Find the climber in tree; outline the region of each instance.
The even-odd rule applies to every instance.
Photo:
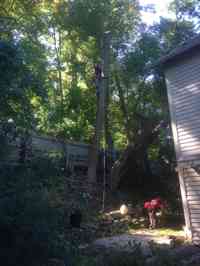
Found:
[[[100,89],[100,84],[102,77],[102,69],[100,65],[101,64],[96,64],[95,67],[95,81],[96,91],[97,97],[99,97]]]

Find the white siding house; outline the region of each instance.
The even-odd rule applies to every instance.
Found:
[[[185,219],[187,230],[194,243],[200,244],[200,37],[196,37],[187,44],[183,45],[161,60],[164,70],[168,93],[168,97],[171,119],[171,123],[175,148],[178,167],[179,177],[182,197]]]

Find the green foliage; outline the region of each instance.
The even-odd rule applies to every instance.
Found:
[[[169,121],[169,114],[167,104],[166,88],[162,71],[155,65],[159,58],[180,43],[189,39],[194,36],[199,26],[200,10],[199,1],[195,0],[173,1],[170,10],[175,14],[175,19],[161,18],[159,23],[152,26],[143,25],[140,20],[140,12],[137,0],[78,0],[74,1],[56,0],[27,1],[23,0],[2,0],[0,4],[0,73],[4,73],[0,76],[0,134],[1,156],[8,154],[7,145],[10,137],[15,138],[15,133],[20,129],[27,130],[34,130],[47,134],[77,141],[91,142],[96,121],[96,91],[94,81],[94,66],[101,58],[101,49],[103,33],[107,31],[111,31],[110,86],[110,96],[108,109],[109,119],[108,128],[111,133],[115,148],[123,149],[129,143],[136,146],[149,125],[155,125],[162,120]],[[30,165],[13,167],[9,166],[0,168],[0,190],[1,194],[0,205],[0,233],[7,232],[11,240],[2,252],[7,255],[11,265],[20,261],[19,265],[30,265],[47,259],[50,255],[60,257],[64,254],[63,225],[63,178],[60,169],[61,165],[47,158],[35,158]],[[170,141],[166,141],[167,133],[163,128],[156,141],[150,146],[145,147],[144,151],[155,170],[155,180],[156,188],[164,193],[177,196],[177,184],[173,185],[175,178],[173,161],[174,155],[172,146]],[[142,265],[143,258],[132,256],[130,262],[116,259],[116,265]],[[2,247],[7,243],[6,236],[2,235],[0,242]],[[79,265],[85,265],[90,262],[85,258]],[[162,265],[173,265],[173,262],[166,262]],[[175,207],[175,203],[172,198],[171,205]]]
[[[86,141],[90,140],[94,132],[96,105],[96,94],[93,82],[94,76],[94,63],[98,61],[101,53],[100,49],[103,33],[108,30],[112,32],[112,41],[113,51],[120,50],[123,45],[129,40],[136,28],[139,18],[138,6],[137,1],[133,0],[113,1],[67,1],[60,0],[58,1],[32,1],[27,5],[26,1],[4,1],[0,4],[2,8],[0,14],[6,23],[5,17],[9,17],[14,23],[9,24],[8,31],[8,35],[2,34],[5,38],[15,39],[21,46],[23,60],[26,64],[27,69],[37,78],[37,87],[42,84],[44,90],[48,92],[48,96],[45,102],[28,88],[25,89],[28,93],[28,98],[25,103],[31,105],[34,115],[34,124],[37,130],[54,135],[70,138],[77,140],[81,138]],[[31,114],[30,107],[18,116],[22,118],[24,113]],[[18,70],[22,66],[17,66]]]
[[[1,196],[0,203],[0,231],[1,239],[0,243],[3,259],[2,263],[5,265],[37,265],[40,263],[46,263],[48,259],[53,257],[63,258],[65,251],[64,230],[63,185],[63,179],[57,169],[53,166],[51,161],[46,159],[44,160],[41,159],[28,166],[20,165],[16,166],[2,165],[0,171],[0,176],[1,180],[0,187]],[[53,191],[57,191],[57,198],[52,198]]]
[[[17,125],[26,128],[33,128],[34,124],[34,116],[32,112],[31,99],[33,95],[43,96],[44,94],[43,87],[37,76],[32,72],[26,62],[26,57],[25,59],[24,52],[25,52],[20,44],[15,44],[13,40],[13,42],[0,41],[0,70],[3,74],[0,80],[1,91],[0,104],[0,117],[1,121],[5,121],[9,119],[14,120]]]
[[[170,8],[176,15],[176,19],[180,21],[184,21],[186,17],[190,19],[195,25],[196,28],[199,29],[200,17],[200,5],[198,0],[176,0],[171,2]]]
[[[198,1],[185,0],[173,2],[169,10],[175,14],[176,20],[161,18],[160,22],[151,27],[146,26],[140,23],[140,17],[138,1],[134,0],[84,1],[80,0],[72,1],[59,0],[55,1],[44,0],[42,1],[14,1],[1,1],[1,8],[0,15],[4,24],[8,26],[6,32],[1,30],[0,33],[7,46],[1,46],[1,53],[0,64],[2,69],[7,69],[6,74],[0,81],[3,95],[0,110],[3,117],[10,117],[27,127],[33,127],[39,131],[44,133],[87,142],[91,139],[94,132],[96,108],[96,95],[94,83],[94,64],[99,61],[101,54],[101,45],[103,33],[107,31],[111,31],[111,67],[109,115],[109,120],[115,122],[109,124],[111,134],[118,147],[125,147],[127,139],[131,138],[131,143],[137,140],[137,132],[141,130],[141,120],[137,114],[144,114],[145,118],[155,121],[168,117],[165,83],[162,74],[154,65],[160,56],[195,34],[195,28],[199,21],[188,19],[194,15],[197,19],[199,15],[199,6]],[[114,78],[116,72],[119,77],[126,106],[126,119],[119,105],[118,90]]]

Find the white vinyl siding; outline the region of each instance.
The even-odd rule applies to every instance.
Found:
[[[186,193],[186,197],[188,204],[189,213],[191,224],[192,238],[194,243],[200,243],[200,171],[199,167],[193,167],[195,168],[190,167],[192,168],[185,168],[183,171],[183,177],[185,181]]]
[[[171,117],[171,123],[173,132],[175,149],[179,170],[179,176],[182,198],[186,224],[191,233],[193,242],[199,244],[200,244],[200,160],[199,162],[200,156],[200,54],[197,56],[193,56],[189,58],[180,60],[179,62],[169,67],[165,72],[168,93],[168,97]]]
[[[184,60],[168,69],[165,74],[168,90],[168,92],[170,95],[172,103],[171,109],[171,113],[173,113],[176,133],[177,142],[175,143],[177,155],[177,160],[187,160],[192,157],[200,154],[200,55],[193,57]]]

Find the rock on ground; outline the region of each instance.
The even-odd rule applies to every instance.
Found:
[[[170,247],[171,243],[171,239],[168,237],[164,237],[149,235],[137,235],[139,234],[134,235],[126,234],[122,234],[122,235],[111,237],[99,239],[95,241],[92,245],[93,247],[101,249],[105,248],[106,249],[114,249],[120,251],[130,252],[133,250],[133,246],[138,244],[141,248],[144,254],[144,255],[148,256],[151,255],[150,243],[153,242],[153,243],[161,245],[161,246]]]

